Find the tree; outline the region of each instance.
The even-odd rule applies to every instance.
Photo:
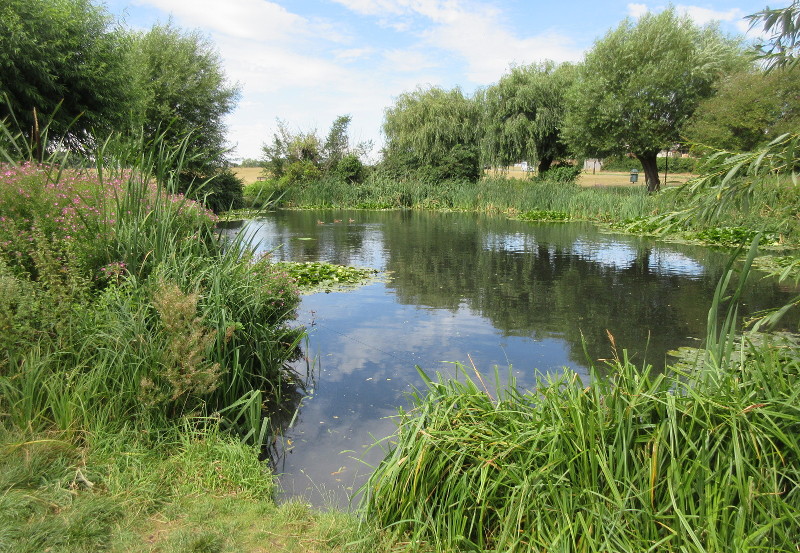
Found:
[[[761,55],[761,59],[765,62],[768,69],[783,68],[794,69],[798,64],[798,53],[800,53],[800,0],[794,0],[789,6],[777,9],[766,8],[760,12],[747,16],[751,23],[751,28],[755,27],[762,22],[764,32],[770,34],[768,41],[758,46]]]
[[[403,167],[421,176],[437,180],[460,178],[475,180],[480,176],[479,153],[479,134],[480,112],[479,104],[475,100],[464,96],[458,87],[448,91],[438,87],[421,88],[401,94],[393,106],[386,109],[383,130],[386,137],[385,160],[391,165]]]
[[[515,67],[496,84],[486,90],[484,96],[484,133],[482,141],[482,149],[485,160],[492,165],[505,166],[521,161],[537,162],[539,174],[548,170],[553,162],[566,156],[567,150],[560,133],[566,107],[565,93],[572,81],[573,66],[567,64],[559,66],[550,61],[542,63]]]
[[[755,150],[784,133],[793,131],[800,127],[800,69],[768,73],[758,69],[750,69],[727,76],[723,79],[716,94],[702,101],[685,127],[684,139],[695,145],[695,149],[702,152],[708,147],[736,152]]]
[[[683,127],[700,102],[714,93],[719,78],[741,63],[743,58],[738,43],[726,38],[714,27],[697,27],[687,16],[680,16],[671,8],[659,14],[646,14],[635,23],[627,19],[596,43],[586,56],[575,83],[568,94],[569,109],[564,131],[570,145],[581,154],[599,156],[632,153],[640,160],[644,169],[648,190],[655,191],[661,187],[655,160],[659,151],[679,141]]]
[[[332,175],[352,182],[360,180],[363,175],[363,166],[360,159],[371,147],[371,143],[367,142],[351,146],[348,135],[348,129],[351,118],[348,114],[335,118],[325,139],[321,139],[314,130],[307,132],[292,132],[284,121],[278,120],[278,130],[273,136],[272,144],[263,144],[262,149],[262,164],[267,174],[273,178],[282,179],[287,183],[316,180],[325,175]]]
[[[146,140],[162,139],[167,143],[185,142],[186,150],[181,177],[181,190],[202,201],[215,212],[239,206],[242,202],[241,184],[223,170],[226,165],[225,154],[227,150],[224,117],[234,109],[239,93],[237,86],[228,83],[222,67],[222,61],[213,44],[198,31],[184,31],[170,23],[154,25],[147,33],[131,35],[130,40],[129,74],[135,85],[136,96],[131,103],[133,132],[143,132]]]
[[[93,143],[92,133],[105,134],[123,125],[131,95],[130,80],[126,70],[122,36],[112,28],[113,21],[104,9],[93,5],[87,0],[4,0],[0,9],[0,119],[14,118],[27,138],[39,143],[35,127],[47,125],[50,139],[63,139],[66,146],[75,149],[86,148]]]
[[[138,96],[134,123],[143,128],[146,136],[152,138],[163,132],[167,140],[177,141],[188,137],[189,168],[201,175],[206,175],[224,165],[224,154],[226,149],[224,117],[234,109],[239,93],[238,88],[227,82],[219,55],[210,41],[198,31],[185,31],[175,27],[171,22],[164,25],[155,25],[146,33],[134,36],[130,64],[131,77],[135,79]]]

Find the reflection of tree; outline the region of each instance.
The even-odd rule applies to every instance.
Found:
[[[269,236],[256,232],[256,241],[268,239],[267,243],[281,246],[272,253],[277,260],[317,260],[349,266],[351,259],[358,256],[363,251],[365,235],[363,229],[356,224],[363,216],[363,212],[319,210],[303,210],[301,211],[278,211],[267,220],[271,223],[268,228]],[[352,218],[356,223],[350,224]]]
[[[386,268],[394,275],[388,286],[394,290],[400,303],[452,310],[465,307],[487,318],[506,336],[563,338],[570,346],[572,360],[584,364],[583,342],[592,359],[610,357],[611,350],[606,330],[614,334],[618,347],[636,351],[636,359],[662,364],[667,350],[686,344],[698,344],[689,337],[703,338],[709,301],[729,254],[686,245],[664,245],[633,237],[610,237],[600,234],[592,225],[571,224],[532,225],[502,218],[450,213],[331,211],[279,212],[268,221],[269,244],[285,244],[275,255],[282,259],[316,259],[352,265],[369,241],[380,241],[386,253]],[[743,300],[743,314],[782,304],[778,291],[769,285],[751,289]],[[682,275],[679,270],[667,273],[656,260],[662,254],[682,254],[686,260],[705,269],[702,274]],[[298,236],[313,238],[307,241],[296,240]],[[346,224],[352,217],[358,224]]]
[[[606,329],[613,334],[619,347],[636,349],[639,361],[646,355],[649,362],[659,365],[664,361],[666,351],[687,342],[687,338],[704,336],[707,311],[725,256],[716,256],[716,266],[706,263],[706,273],[693,278],[660,272],[650,264],[655,247],[644,240],[630,238],[623,245],[624,250],[635,249],[635,256],[623,266],[600,262],[576,248],[578,242],[591,244],[603,238],[592,227],[574,224],[541,225],[527,228],[535,237],[535,245],[523,250],[485,247],[487,233],[509,236],[521,230],[517,223],[495,219],[424,214],[418,223],[384,228],[385,238],[390,257],[387,268],[395,273],[389,286],[395,289],[399,301],[449,309],[464,305],[487,318],[506,335],[539,337],[558,336],[569,342],[573,361],[584,362],[583,343],[592,358],[610,357],[610,349]],[[744,300],[750,310],[776,305],[774,294],[762,289]],[[705,255],[705,250],[685,247],[684,251]]]

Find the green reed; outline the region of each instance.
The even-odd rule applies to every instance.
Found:
[[[362,183],[353,184],[331,178],[313,182],[300,182],[271,192],[277,206],[309,208],[412,209],[454,210],[515,214],[542,211],[565,213],[570,220],[584,220],[605,223],[617,223],[619,228],[628,228],[635,233],[646,221],[648,232],[689,231],[716,234],[717,222],[690,215],[699,201],[690,184],[680,188],[668,188],[656,194],[648,194],[644,187],[583,187],[576,184],[536,179],[509,179],[497,176],[483,178],[477,182],[459,181],[431,182],[398,178],[375,171]],[[795,243],[800,232],[800,221],[796,216],[800,187],[792,186],[790,181],[767,176],[748,183],[749,194],[746,202],[728,201],[715,208],[726,225],[773,232],[780,242]],[[706,234],[698,236],[690,234],[687,238],[703,238]],[[269,188],[269,183],[262,183],[261,188]]]

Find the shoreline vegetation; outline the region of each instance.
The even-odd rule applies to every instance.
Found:
[[[565,181],[555,178],[487,176],[477,182],[457,181],[430,183],[412,179],[396,180],[377,171],[358,184],[331,179],[282,185],[274,180],[252,182],[244,186],[244,202],[251,207],[222,214],[223,218],[238,219],[256,215],[265,209],[410,209],[460,211],[506,215],[520,220],[550,222],[587,221],[616,231],[713,246],[734,248],[753,239],[757,229],[764,233],[761,243],[764,252],[795,254],[800,246],[800,220],[796,207],[800,202],[800,190],[792,184],[789,176],[780,177],[770,176],[757,179],[750,198],[728,204],[711,220],[695,217],[674,218],[691,209],[697,200],[689,189],[696,175],[683,175],[682,184],[664,188],[659,194],[650,194],[640,185],[583,186],[572,180]]]
[[[797,78],[800,3],[747,16],[769,34],[758,67],[743,46],[712,27],[699,27],[673,8],[625,21],[596,43],[580,64],[544,62],[514,67],[495,84],[471,95],[429,86],[401,94],[385,113],[383,162],[372,168],[362,163],[372,144],[349,144],[350,115],[336,118],[327,136],[293,131],[284,122],[263,150],[267,180],[243,184],[226,166],[224,121],[240,92],[225,80],[219,55],[201,34],[158,24],[146,33],[128,31],[90,2],[13,1],[0,20],[9,38],[0,67],[19,77],[0,84],[0,356],[0,551],[217,553],[237,551],[337,552],[552,551],[797,552],[800,533],[800,363],[797,341],[737,329],[737,302],[760,248],[780,253],[762,264],[770,274],[797,282],[800,269],[799,109],[788,101]],[[370,272],[321,264],[280,264],[220,235],[217,212],[240,207],[244,199],[251,214],[274,207],[452,210],[502,214],[533,222],[590,221],[628,232],[691,240],[747,252],[743,265],[732,257],[709,310],[706,341],[688,369],[685,358],[659,375],[630,363],[611,335],[610,377],[583,382],[572,373],[546,377],[530,392],[492,384],[476,369],[447,382],[423,374],[428,389],[416,391],[414,408],[401,414],[383,460],[363,489],[364,502],[356,512],[316,512],[298,501],[276,505],[276,482],[266,458],[304,395],[305,379],[289,364],[302,356],[303,329],[293,324],[302,288],[362,281]],[[640,186],[579,186],[579,170],[563,160],[599,153],[636,156],[644,177]],[[658,152],[688,142],[714,144],[683,185],[661,189]],[[483,174],[486,166],[505,166],[523,159],[536,162],[538,175],[523,180]],[[735,107],[744,88],[764,97],[763,115]],[[800,296],[754,323],[760,331],[800,302]]]
[[[241,243],[226,249],[213,231],[218,217],[187,197],[172,193],[174,172],[159,173],[158,162],[117,170],[113,157],[100,158],[94,170],[64,169],[55,164],[2,164],[0,178],[4,210],[0,228],[0,285],[3,291],[0,450],[4,493],[0,501],[0,547],[10,551],[227,551],[282,547],[287,551],[610,550],[642,550],[657,545],[665,550],[787,550],[800,539],[800,451],[794,437],[800,430],[800,357],[795,347],[769,339],[736,341],[734,291],[726,319],[709,321],[709,335],[692,371],[674,368],[658,375],[628,362],[622,351],[612,364],[612,378],[585,383],[569,372],[543,380],[534,392],[491,388],[478,372],[448,383],[427,378],[428,390],[415,392],[415,408],[400,415],[397,439],[364,489],[366,500],[357,513],[316,512],[299,502],[275,505],[275,483],[262,455],[280,429],[282,417],[302,393],[302,378],[287,368],[303,332],[290,326],[302,287],[358,282],[371,272],[322,264],[276,263],[252,255]],[[578,212],[627,213],[620,205],[679,205],[668,190],[655,197],[636,191],[607,190],[581,201],[584,190],[569,183],[538,181],[510,184],[532,206],[549,210],[520,212],[522,220],[555,220],[563,205]],[[710,313],[717,313],[735,276],[731,270],[719,289]],[[442,197],[469,203],[476,200],[450,187]],[[492,180],[473,189],[485,192],[509,181]],[[754,215],[734,205],[730,212],[743,221]],[[757,250],[752,247],[740,283],[741,287]],[[750,241],[753,235],[733,234],[729,243]],[[427,195],[428,209],[440,204]]]

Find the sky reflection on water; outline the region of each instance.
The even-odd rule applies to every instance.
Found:
[[[302,401],[296,423],[284,438],[287,450],[278,466],[285,494],[305,496],[312,504],[342,507],[384,455],[379,447],[369,446],[392,433],[398,407],[408,405],[408,391],[423,384],[415,365],[430,373],[457,374],[455,362],[475,366],[485,374],[512,372],[520,385],[532,388],[538,375],[568,367],[587,377],[589,364],[583,346],[593,361],[612,356],[607,331],[615,336],[618,347],[629,349],[633,360],[663,367],[669,350],[682,345],[697,345],[704,334],[707,309],[728,255],[693,246],[661,243],[638,237],[604,234],[586,223],[534,224],[471,214],[443,213],[338,211],[281,211],[261,220],[248,222],[244,229],[262,251],[271,251],[275,260],[319,261],[378,268],[389,278],[346,292],[304,296],[297,320],[310,331],[305,349],[314,372],[309,396]],[[750,312],[776,305],[790,295],[763,281],[746,294],[743,311]]]

